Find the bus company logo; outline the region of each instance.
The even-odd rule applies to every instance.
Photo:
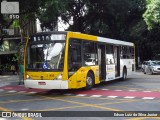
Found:
[[[11,117],[11,112],[2,112],[2,117]]]
[[[1,13],[4,14],[18,14],[19,12],[19,2],[12,2],[2,1],[1,4]]]

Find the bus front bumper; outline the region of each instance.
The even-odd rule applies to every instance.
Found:
[[[33,80],[27,79],[23,81],[25,82],[24,83],[25,87],[30,88],[46,89],[68,89],[68,80]]]

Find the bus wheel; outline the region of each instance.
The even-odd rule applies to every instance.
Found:
[[[126,68],[123,68],[122,80],[126,80],[127,78],[127,72]]]
[[[88,90],[91,89],[94,85],[94,75],[90,72],[89,72],[86,79],[86,88],[84,89]]]

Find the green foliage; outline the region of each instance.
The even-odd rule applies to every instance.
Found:
[[[148,24],[148,28],[149,30],[152,29],[155,25],[159,25],[160,27],[160,0],[147,0],[147,4],[146,8],[147,8],[144,14],[143,13],[144,21],[145,19],[147,26]]]
[[[17,52],[15,53],[13,58],[12,61],[17,62],[19,65],[24,63],[24,56],[22,50],[23,52],[24,46],[23,44],[19,44],[16,48]]]
[[[60,14],[59,13],[60,8],[59,5],[60,7],[62,3],[60,3],[64,1],[58,0],[42,0],[43,3],[41,7],[39,7],[39,11],[36,15],[39,19],[41,23],[41,27],[44,28],[44,27],[49,29],[52,30],[53,30],[54,26],[55,28],[55,23],[57,23],[57,19]]]
[[[151,59],[151,57],[159,53],[160,49],[159,47],[160,41],[159,43],[160,38],[159,33],[160,35],[160,0],[31,0],[33,1],[27,0],[16,0],[20,2],[20,17],[22,17],[23,21],[31,20],[35,21],[36,18],[39,18],[41,23],[41,27],[53,30],[56,26],[57,20],[58,22],[58,17],[62,17],[61,18],[65,24],[69,24],[68,30],[91,34],[101,36],[133,42],[135,43],[137,48],[140,48],[140,50],[137,49],[137,53],[141,58],[142,61],[147,59]],[[0,14],[0,24],[6,27],[9,21],[6,17]],[[12,21],[14,27],[20,26],[24,30],[23,23],[24,22]],[[150,31],[147,29],[149,27]],[[69,22],[72,21],[72,24]]]
[[[20,28],[20,24],[19,20],[14,20],[11,26],[13,28]]]

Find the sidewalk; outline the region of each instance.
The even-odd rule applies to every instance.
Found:
[[[17,75],[13,75],[7,74],[9,75],[0,75],[0,87],[8,85],[18,85],[19,81],[19,76]]]
[[[39,89],[34,89],[26,88],[24,85],[20,84],[22,85],[17,84],[19,83],[19,76],[17,75],[0,75],[0,93],[1,91],[12,92],[16,92],[20,93],[18,92],[27,93],[31,93],[31,94],[35,93],[39,93],[44,92],[49,90]]]

